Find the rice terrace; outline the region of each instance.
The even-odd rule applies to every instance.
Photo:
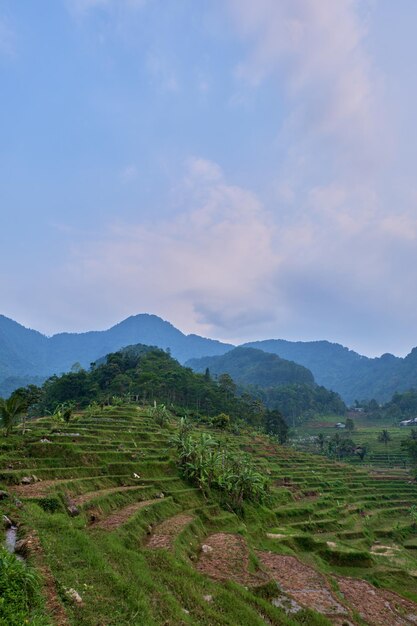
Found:
[[[0,626],[417,626],[417,0],[0,0]]]
[[[374,422],[359,412],[349,433],[334,434],[337,416],[302,421],[285,437],[279,420],[273,423],[271,410],[267,429],[257,425],[253,402],[245,421],[236,415],[245,411],[244,399],[233,396],[218,382],[184,368],[164,351],[137,346],[109,356],[87,373],[82,370],[48,380],[41,393],[34,387],[14,392],[15,409],[25,394],[36,394],[38,410],[47,416],[11,418],[1,442],[0,498],[6,548],[2,549],[0,624],[112,626],[178,624],[274,624],[401,625],[417,623],[417,487],[411,457],[399,439],[414,442],[413,431],[393,427],[389,453],[378,439]],[[114,395],[101,402],[81,400],[79,394],[98,394],[90,383],[118,385],[122,374],[137,379],[143,396],[145,387],[157,396],[185,401],[188,408],[171,403],[171,409],[155,400]],[[223,412],[210,417],[189,408],[202,391],[213,394],[207,405],[223,404],[234,417]],[[365,445],[370,438],[376,441],[376,451],[363,458],[346,454],[346,444],[352,436]],[[58,405],[52,414],[45,408],[50,399],[64,393],[77,394],[83,411],[70,402]],[[13,406],[3,401],[3,424]],[[332,449],[333,441],[339,442],[339,452]]]

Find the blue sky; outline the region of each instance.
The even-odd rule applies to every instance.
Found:
[[[407,353],[417,342],[417,137],[416,38],[417,3],[405,0],[189,0],[0,0],[0,206],[2,221],[0,240],[0,312],[46,333],[105,328],[131,314],[149,311],[170,320],[182,330],[234,341],[273,337],[307,340],[324,338],[343,343],[366,354]]]

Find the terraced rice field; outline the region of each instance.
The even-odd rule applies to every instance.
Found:
[[[368,470],[273,444],[264,437],[248,431],[239,435],[214,432],[224,445],[249,455],[261,471],[270,477],[272,486],[269,506],[246,506],[240,517],[223,505],[214,493],[209,499],[180,479],[170,441],[176,425],[160,428],[136,406],[113,408],[94,418],[82,417],[68,425],[57,425],[44,418],[32,424],[30,432],[2,441],[0,487],[10,494],[0,502],[1,511],[19,524],[18,536],[27,540],[21,549],[42,574],[47,610],[54,625],[108,626],[207,625],[313,625],[336,624],[404,625],[417,623],[417,535],[409,515],[410,506],[417,503],[417,485],[403,468]]]
[[[346,430],[339,430],[334,427],[336,423],[343,420],[338,415],[334,417],[325,417],[307,422],[294,429],[292,435],[292,442],[296,448],[308,452],[319,452],[320,448],[316,442],[317,434],[322,433],[328,440],[337,433],[341,436],[349,437],[358,445],[368,444],[370,451],[362,462],[357,455],[345,460],[347,462],[359,465],[369,465],[382,468],[409,468],[409,459],[405,451],[401,447],[401,441],[410,436],[411,427],[399,427],[397,423],[372,421],[360,416],[354,418],[355,428],[353,432],[346,432]],[[386,429],[390,434],[391,440],[387,446],[377,440],[382,429]]]

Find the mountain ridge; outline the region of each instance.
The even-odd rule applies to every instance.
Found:
[[[165,350],[169,348],[172,354],[182,364],[190,359],[223,355],[237,346],[194,334],[186,335],[171,323],[153,314],[142,313],[130,316],[105,330],[95,330],[78,333],[62,332],[49,337],[35,330],[29,329],[4,315],[0,315],[0,395],[8,394],[18,386],[33,383],[38,385],[39,379],[67,371],[78,361],[85,369],[98,358],[132,344],[154,345]],[[346,403],[374,398],[381,402],[388,401],[394,392],[417,388],[417,348],[413,348],[406,357],[398,357],[388,353],[373,358],[362,355],[340,344],[322,340],[306,342],[293,342],[282,339],[271,339],[243,343],[241,347],[260,349],[303,366],[312,372],[316,383],[340,394]]]
[[[75,362],[79,363],[85,368],[89,367],[90,363],[103,356],[126,346],[139,343],[156,346],[165,349],[169,348],[173,356],[182,363],[192,357],[214,355],[226,352],[235,346],[199,336],[184,334],[170,323],[155,315],[145,313],[131,316],[105,330],[79,333],[62,332],[48,337],[35,330],[29,329],[5,316],[0,316],[0,395],[4,394],[4,390],[10,393],[18,384],[19,379],[24,379],[24,384],[28,384],[32,378],[37,382],[42,378],[68,371]],[[7,381],[13,378],[13,384]]]

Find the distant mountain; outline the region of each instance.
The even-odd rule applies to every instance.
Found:
[[[132,344],[143,344],[156,346],[163,349],[169,348],[173,356],[182,363],[193,357],[222,354],[234,346],[195,335],[186,335],[169,323],[154,315],[140,314],[129,318],[104,331],[94,331],[82,333],[60,333],[49,338],[36,331],[28,329],[7,317],[0,315],[0,395],[9,395],[13,388],[33,382],[38,383],[50,375],[67,371],[77,362],[86,368],[98,358]]]
[[[302,342],[293,342],[282,340],[267,340],[247,343],[245,347],[252,347],[276,354],[283,358],[291,360],[304,366],[311,370],[317,383],[340,394],[346,403],[353,403],[356,399],[361,400],[374,398],[381,402],[387,401],[395,391],[404,391],[411,388],[417,388],[417,347],[405,358],[396,357],[391,354],[385,354],[378,358],[369,358],[361,355],[339,344],[326,341]]]
[[[307,368],[273,354],[258,349],[243,347],[237,347],[222,355],[189,360],[185,364],[197,372],[204,373],[208,367],[211,375],[219,375],[227,372],[237,384],[244,385],[253,385],[263,388],[293,384],[314,384],[314,376]]]
[[[186,364],[197,372],[202,373],[209,369],[211,375],[229,374],[240,388],[240,392],[247,392],[260,400],[270,409],[279,409],[288,421],[293,423],[296,418],[305,419],[313,415],[338,414],[344,414],[346,407],[339,395],[316,384],[313,375],[309,369],[292,361],[284,359],[274,354],[257,349],[245,347],[238,347],[222,355],[189,360]]]
[[[100,357],[129,345],[138,344],[152,345],[164,349],[170,348],[171,354],[182,364],[190,359],[223,355],[236,346],[191,334],[186,335],[169,323],[154,315],[140,314],[128,318],[105,331],[93,331],[82,333],[61,333],[48,338],[39,332],[27,328],[0,314],[0,396],[7,396],[17,387],[32,383],[37,384],[52,374],[66,372],[77,362],[86,368]],[[292,342],[279,339],[272,339],[247,343],[240,347],[258,349],[305,367],[312,372],[316,383],[336,392],[349,404],[356,400],[368,400],[374,398],[380,402],[388,401],[394,392],[417,388],[417,347],[405,359],[386,354],[378,358],[365,357],[339,344],[326,341],[302,342]],[[270,374],[261,366],[258,380]]]

